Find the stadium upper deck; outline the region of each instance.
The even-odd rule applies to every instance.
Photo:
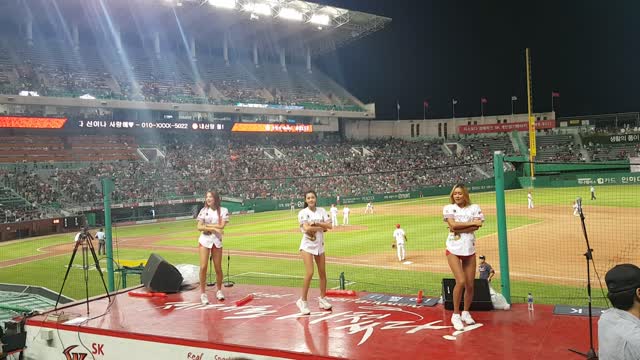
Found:
[[[367,106],[334,81],[311,65],[313,58],[382,28],[390,22],[389,18],[301,1],[277,1],[251,2],[242,0],[208,1],[148,0],[93,2],[73,0],[53,2],[41,0],[27,2],[10,0],[0,4],[0,29],[3,34],[0,44],[0,93],[16,95],[23,91],[42,96],[75,98],[84,95],[102,100],[114,100],[228,106],[231,113],[241,103],[272,105],[275,112],[316,111],[313,115],[356,117],[373,117],[375,110]],[[88,100],[69,103],[67,99],[66,106],[101,106]],[[31,98],[28,103],[40,104],[43,99]],[[260,106],[252,106],[250,111],[260,111]],[[221,112],[226,109],[211,108],[206,110]]]

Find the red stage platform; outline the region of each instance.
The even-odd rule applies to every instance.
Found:
[[[99,359],[110,360],[133,359],[177,359],[200,360],[241,359],[407,359],[488,357],[494,359],[580,359],[578,355],[568,352],[568,348],[588,350],[588,318],[552,315],[553,306],[536,306],[533,313],[528,312],[526,304],[516,304],[509,311],[473,312],[477,324],[461,332],[454,331],[449,322],[451,313],[442,306],[423,307],[378,305],[358,299],[367,294],[359,293],[357,297],[332,298],[333,311],[320,311],[316,302],[317,289],[312,289],[309,303],[313,314],[308,316],[299,315],[295,302],[300,289],[237,285],[225,290],[226,301],[201,306],[198,290],[170,295],[165,298],[140,298],[128,296],[127,291],[117,294],[111,307],[105,297],[90,301],[90,319],[79,325],[58,322],[53,313],[36,316],[27,320],[27,359]],[[74,303],[55,312],[71,316],[71,320],[86,316],[85,303]],[[245,305],[236,308],[235,301],[253,292],[255,299]],[[211,288],[208,298],[215,299],[215,292]]]

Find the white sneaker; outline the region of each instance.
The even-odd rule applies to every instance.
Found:
[[[455,330],[463,330],[464,328],[464,326],[460,314],[453,314],[451,320],[451,322]]]
[[[225,297],[221,290],[218,290],[216,294],[216,298],[220,301],[224,300],[225,298]]]
[[[467,311],[463,311],[460,317],[462,321],[468,325],[472,325],[475,324],[475,320],[471,317],[471,314]]]
[[[319,306],[320,308],[326,310],[331,310],[332,306],[332,305],[326,298],[320,297],[318,298]]]
[[[296,302],[296,304],[298,307],[302,315],[308,315],[311,313],[309,308],[308,307],[307,301],[303,301],[302,299],[298,299]]]
[[[209,301],[207,295],[208,294],[202,293],[200,297],[201,303],[204,305],[209,304]]]

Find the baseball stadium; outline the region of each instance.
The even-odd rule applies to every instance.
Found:
[[[123,359],[127,357],[167,359],[384,359],[484,356],[508,359],[577,358],[595,347],[598,316],[610,306],[604,274],[616,265],[640,260],[640,113],[556,117],[556,111],[534,112],[529,51],[522,54],[522,67],[527,69],[528,112],[464,117],[381,120],[376,114],[376,104],[364,102],[315,63],[393,25],[390,17],[298,0],[180,0],[80,1],[10,0],[0,3],[0,259],[0,359]],[[451,286],[456,283],[445,254],[451,227],[443,208],[454,203],[454,190],[463,183],[484,221],[475,230],[473,324],[457,331],[452,324]],[[315,254],[306,315],[298,303],[305,278],[304,244],[308,235],[301,216],[307,209],[310,189],[328,227],[308,241],[322,242],[323,253]],[[210,234],[208,193],[213,189],[229,223],[214,231],[216,251],[206,255],[206,291],[201,295],[198,274],[203,265],[202,236]],[[326,298],[324,292],[320,265],[326,270]],[[223,224],[219,207],[214,223]]]

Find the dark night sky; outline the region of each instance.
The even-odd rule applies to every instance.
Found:
[[[484,115],[510,114],[511,110],[510,96],[517,95],[516,112],[526,112],[525,47],[531,48],[532,58],[534,112],[550,111],[551,90],[558,91],[561,97],[556,102],[557,117],[635,111],[640,108],[635,101],[640,94],[640,70],[636,62],[640,49],[640,38],[635,19],[640,12],[640,1],[500,1],[494,0],[472,1],[450,0],[427,1],[355,0],[322,0],[327,4],[389,17],[394,20],[387,28],[350,44],[319,60],[319,65],[361,100],[376,103],[377,119],[396,119],[396,98],[401,106],[400,118],[417,119],[423,116],[423,99],[430,101],[429,118],[451,117],[451,98],[457,98],[456,117],[480,115],[480,97],[488,97]]]

